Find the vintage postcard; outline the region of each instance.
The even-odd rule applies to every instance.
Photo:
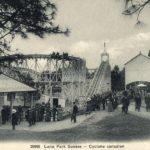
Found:
[[[149,150],[150,148],[150,44],[150,0],[12,0],[2,0],[0,3],[0,149],[7,150],[11,149],[18,150],[86,150]]]

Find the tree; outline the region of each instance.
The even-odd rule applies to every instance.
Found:
[[[137,14],[137,23],[136,24],[138,25],[143,23],[139,20],[140,15],[143,11],[145,7],[149,4],[150,4],[150,0],[124,0],[125,2],[125,10],[123,12],[124,15],[128,15]]]
[[[125,90],[125,68],[123,68],[120,72],[121,79],[120,80],[120,88],[121,90]]]
[[[111,81],[112,85],[111,83],[112,87],[112,91],[115,91],[119,89],[118,84],[118,83],[120,79],[120,71],[118,65],[115,65],[112,71],[111,72]]]
[[[1,54],[7,52],[4,50],[10,50],[10,42],[14,39],[16,35],[20,35],[23,38],[27,38],[29,34],[33,34],[40,37],[41,38],[43,38],[45,34],[64,34],[68,35],[69,31],[68,28],[64,29],[58,26],[60,25],[56,25],[52,22],[54,21],[57,10],[56,5],[49,0],[1,0],[0,3],[0,50]]]
[[[117,66],[119,65],[115,65],[112,71],[111,72],[111,81],[112,85],[111,83],[112,87],[112,91],[117,91],[124,90],[125,86],[125,69],[124,68],[120,71],[119,67]]]

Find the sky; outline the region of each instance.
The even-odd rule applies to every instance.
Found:
[[[145,25],[142,27],[135,27],[136,20],[136,16],[124,16],[122,13],[124,6],[123,0],[55,0],[58,10],[56,18],[54,22],[62,27],[68,27],[71,31],[69,37],[62,35],[49,35],[42,39],[36,36],[30,35],[28,39],[22,39],[18,35],[15,39],[12,44],[12,48],[18,48],[20,53],[27,54],[32,53],[49,54],[54,51],[63,52],[67,52],[71,55],[83,58],[85,59],[88,68],[97,68],[101,61],[100,55],[103,51],[104,40],[106,43],[106,49],[110,56],[110,62],[111,66],[118,65],[121,69],[125,63],[135,56],[141,51],[143,54],[147,55],[150,48],[150,18],[149,16],[150,12],[150,8],[148,5],[140,16],[140,20],[144,22]]]

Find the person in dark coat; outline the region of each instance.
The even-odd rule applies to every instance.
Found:
[[[11,116],[10,117],[11,113],[11,110],[9,106],[6,106],[5,108],[6,116],[5,114],[6,120],[6,122],[8,122]]]
[[[71,123],[73,119],[74,121],[75,124],[76,122],[76,116],[78,112],[78,108],[76,104],[75,103],[74,101],[73,104],[73,109],[71,119]]]
[[[45,120],[46,122],[50,122],[51,120],[51,109],[48,107],[46,107],[45,112]]]
[[[122,104],[122,113],[123,111],[126,115],[128,113],[129,99],[127,96],[127,92],[126,91],[123,93]]]
[[[36,105],[35,111],[36,117],[36,122],[39,122],[39,109]]]
[[[29,126],[32,126],[33,124],[33,115],[31,107],[29,110],[29,114],[28,118]]]
[[[145,97],[146,110],[148,112],[150,108],[150,93],[147,93]]]
[[[22,107],[23,106],[19,105],[17,110],[18,118],[18,123],[20,124],[22,120],[22,114],[23,112]]]
[[[114,111],[117,107],[118,105],[118,100],[117,96],[114,96],[113,107]]]
[[[6,117],[7,113],[6,115],[6,110],[4,106],[3,107],[1,111],[2,120],[2,124],[5,124],[6,122]]]
[[[25,113],[25,118],[27,122],[29,118],[29,108]]]
[[[139,93],[137,93],[135,97],[135,110],[138,109],[136,110],[140,111],[141,103],[141,97]]]
[[[36,122],[36,115],[35,108],[33,108],[32,111],[32,124],[34,125]]]
[[[18,119],[16,111],[17,112],[14,108],[12,111],[12,130],[15,130],[15,126],[17,125]]]
[[[107,103],[108,108],[108,112],[112,112],[113,111],[113,107],[111,98],[108,98]]]
[[[102,100],[103,110],[105,110],[106,99],[103,97]]]
[[[57,120],[56,119],[56,116],[57,110],[56,106],[54,104],[52,112],[53,114],[53,121]]]

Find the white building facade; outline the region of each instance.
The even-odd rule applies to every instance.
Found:
[[[127,84],[128,85],[135,82],[150,82],[150,59],[149,57],[144,55],[140,52],[140,53],[125,64],[125,85],[127,88]]]

